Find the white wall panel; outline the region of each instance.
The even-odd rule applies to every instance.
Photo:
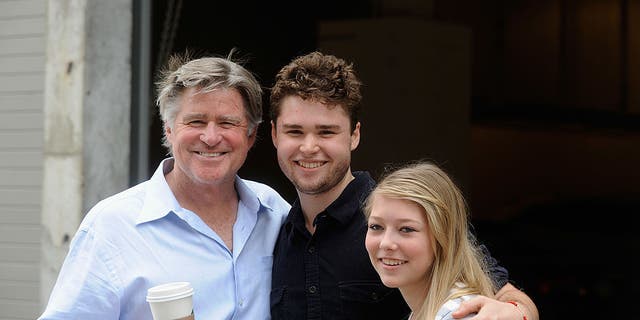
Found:
[[[15,37],[35,35],[40,35],[44,33],[45,29],[45,24],[44,17],[35,17],[37,18],[14,19],[10,19],[0,20],[0,36],[7,37]]]
[[[46,12],[47,4],[45,0],[1,0],[0,5],[0,320],[29,319],[37,318],[41,310],[40,291],[40,274],[41,210],[43,154],[43,97],[46,50]]]
[[[43,74],[45,67],[45,59],[44,55],[13,55],[9,56],[0,56],[0,69],[2,73],[16,73],[20,72],[29,73],[36,73]]]
[[[27,149],[38,149],[42,148],[42,130],[34,131],[32,132],[6,132],[0,131],[0,149],[4,148],[9,149],[18,149],[22,150]]]
[[[11,168],[9,169],[20,168],[32,168],[40,170],[42,167],[42,150],[37,150],[30,149],[26,150],[0,150],[0,169],[4,169]]]
[[[0,18],[14,18],[20,17],[39,16],[43,16],[45,13],[45,5],[44,0],[33,0],[29,1],[23,0],[18,1],[14,0],[15,1],[0,1]]]
[[[25,169],[0,169],[0,187],[39,187],[42,182],[42,174],[41,170]],[[1,225],[0,228],[1,231]]]
[[[18,281],[0,281],[0,299],[9,299],[24,300],[28,300],[34,295],[39,294],[39,289],[36,284],[32,282],[30,285],[25,285],[24,282]]]
[[[11,189],[6,189],[6,187],[0,187],[0,203],[4,204],[13,205],[38,205],[41,201],[41,193],[40,188],[29,188],[19,189],[15,188]],[[0,253],[0,261],[2,261],[1,258],[2,258]]]
[[[9,73],[3,76],[0,72],[0,95],[4,92],[8,93],[23,92],[30,92],[37,91],[41,93],[44,87],[44,72],[36,74],[23,74],[19,73],[17,74]]]
[[[0,280],[28,281],[34,282],[38,280],[39,268],[35,265],[31,263],[17,262],[2,262],[0,265]]]
[[[42,54],[45,50],[45,39],[44,35],[37,34],[35,35],[30,35],[29,37],[19,38],[0,38],[0,55],[25,54]]]
[[[36,212],[40,209],[38,205],[8,205],[4,204],[0,206],[0,225],[15,225],[19,224],[32,225],[40,225],[40,217],[32,212]],[[0,267],[0,276],[3,273]]]
[[[34,111],[42,113],[43,97],[42,92],[36,92],[32,93],[24,93],[20,94],[18,93],[0,94],[0,112],[9,111]]]

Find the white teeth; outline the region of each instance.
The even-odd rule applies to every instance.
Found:
[[[379,259],[381,260],[383,264],[393,266],[402,265],[400,264],[404,264],[408,261],[392,259],[388,259],[382,258],[384,259]]]
[[[199,155],[206,157],[217,157],[222,155],[224,153],[220,152],[211,153],[203,152],[198,152]]]
[[[319,167],[324,163],[320,162],[306,162],[298,161],[298,164],[303,167],[306,168],[310,169]]]

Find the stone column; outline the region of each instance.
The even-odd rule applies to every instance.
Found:
[[[44,111],[44,157],[42,218],[41,302],[45,305],[67,252],[69,244],[87,210],[101,199],[128,187],[131,89],[131,64],[132,2],[128,0],[95,1],[87,0],[56,1],[49,0],[48,5],[46,73]]]

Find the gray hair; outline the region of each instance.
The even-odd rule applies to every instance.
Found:
[[[156,102],[163,124],[163,128],[168,127],[172,129],[179,110],[178,102],[186,89],[195,88],[204,93],[220,89],[236,89],[243,98],[245,114],[248,121],[248,135],[251,135],[262,121],[262,88],[251,72],[229,58],[233,52],[227,58],[211,57],[205,57],[191,60],[186,56],[172,56],[169,60],[166,69],[161,72],[160,79],[156,84],[158,95]],[[171,146],[166,136],[166,130],[163,130],[163,144],[172,155]]]

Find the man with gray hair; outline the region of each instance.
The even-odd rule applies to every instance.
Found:
[[[91,209],[82,222],[73,240],[46,309],[39,319],[151,319],[150,307],[145,300],[147,289],[166,282],[189,281],[194,287],[194,315],[198,319],[269,319],[272,254],[279,229],[290,207],[278,193],[266,185],[242,179],[236,175],[256,139],[257,128],[262,118],[262,89],[250,72],[228,59],[209,57],[191,60],[173,57],[159,84],[157,102],[164,126],[164,143],[171,156],[164,160],[149,180],[101,201]]]

